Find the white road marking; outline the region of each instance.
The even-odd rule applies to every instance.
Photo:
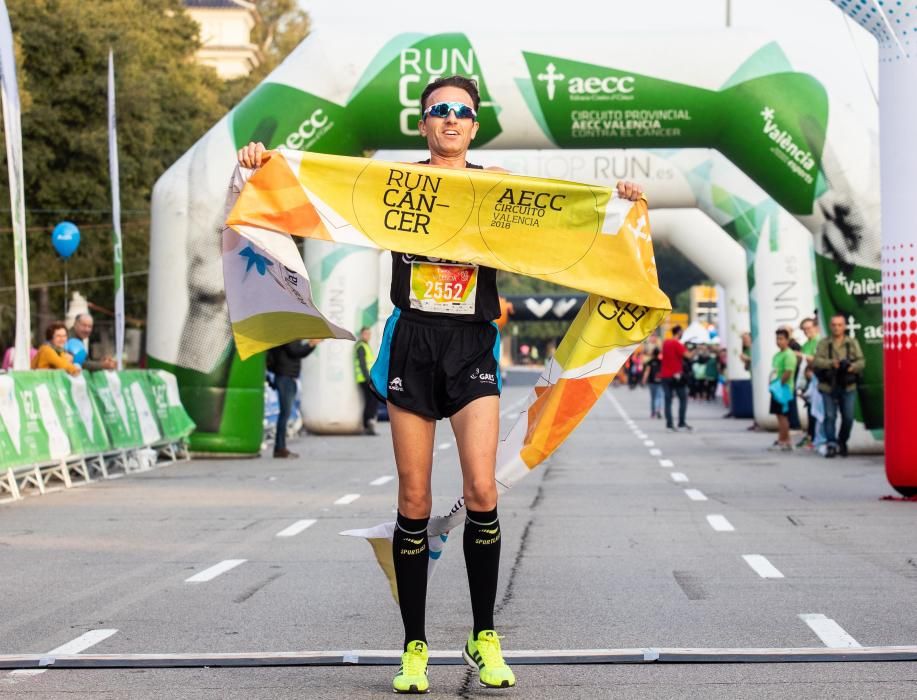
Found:
[[[684,491],[691,501],[708,501],[707,497],[700,490],[694,489],[685,489]]]
[[[660,466],[665,468],[669,468],[674,467],[674,463],[672,460],[668,459],[660,459],[659,462]]]
[[[315,519],[304,519],[296,522],[276,534],[276,537],[292,537],[302,532],[317,522]]]
[[[57,655],[72,654],[78,654],[108,638],[115,634],[119,630],[115,629],[98,629],[96,630],[91,630],[68,642],[48,652],[45,656],[52,657]],[[17,677],[26,677],[39,675],[46,672],[47,669],[21,669],[10,672],[10,676]]]
[[[662,455],[662,450],[658,448],[652,448],[649,451],[650,456],[659,457]]]
[[[194,575],[185,580],[186,583],[200,583],[207,582],[228,571],[240,565],[246,561],[245,559],[230,559],[222,561],[217,564]]]
[[[649,447],[653,447],[655,446],[655,442],[651,440],[644,440],[644,446]]]
[[[767,558],[762,555],[753,554],[751,555],[742,555],[742,557],[749,566],[762,578],[784,578],[784,576]]]
[[[347,505],[355,501],[360,498],[360,494],[346,494],[338,499],[333,503],[336,505]]]
[[[684,473],[678,472],[672,472],[671,475],[672,480],[677,483],[684,483],[689,481],[688,477]]]
[[[445,442],[446,443],[441,443],[437,445],[437,449],[441,450],[445,450],[450,448],[451,447],[451,443]]]
[[[736,530],[733,526],[723,515],[717,514],[707,515],[706,518],[711,527],[716,531],[721,532],[730,532]]]
[[[832,648],[859,648],[862,646],[844,630],[838,623],[822,614],[800,614],[799,618],[805,622],[827,647]]]
[[[370,482],[370,485],[375,486],[383,485],[389,482],[395,478],[391,475],[386,475],[388,476],[383,476],[376,479]]]
[[[635,435],[638,439],[643,440],[647,439],[647,434],[639,431],[635,431]]]

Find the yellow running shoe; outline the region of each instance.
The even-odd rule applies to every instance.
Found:
[[[478,669],[480,682],[483,686],[493,688],[507,688],[515,685],[515,677],[512,671],[503,659],[498,634],[493,630],[482,630],[475,640],[472,632],[463,650],[463,658],[470,667]]]
[[[427,674],[428,655],[428,648],[425,642],[417,640],[409,643],[406,650],[402,655],[399,671],[393,680],[393,689],[395,693],[416,694],[428,693],[429,685]]]

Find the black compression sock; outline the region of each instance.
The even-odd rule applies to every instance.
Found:
[[[393,539],[393,559],[399,602],[405,633],[404,649],[410,641],[420,640],[426,643],[425,628],[425,610],[429,553],[427,542],[427,527],[429,518],[417,519],[409,519],[398,512]]]
[[[476,639],[480,631],[494,629],[494,621],[493,617],[498,579],[501,538],[501,532],[496,508],[490,511],[480,512],[467,510],[463,542],[463,546],[469,583],[474,624],[473,632]]]

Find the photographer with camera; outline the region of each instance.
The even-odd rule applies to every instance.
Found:
[[[825,435],[828,443],[826,457],[831,458],[837,455],[847,456],[848,452],[847,446],[853,422],[856,387],[865,367],[865,359],[857,340],[847,334],[847,325],[845,317],[839,313],[830,318],[830,337],[822,339],[818,342],[813,362],[815,373],[819,383],[818,387],[824,402],[825,424]],[[836,419],[839,411],[841,416],[841,425],[840,432],[836,434]]]

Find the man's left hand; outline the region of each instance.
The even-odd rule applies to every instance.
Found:
[[[617,193],[620,198],[629,200],[630,201],[638,201],[644,194],[642,187],[636,183],[629,181],[618,181],[616,187]]]

